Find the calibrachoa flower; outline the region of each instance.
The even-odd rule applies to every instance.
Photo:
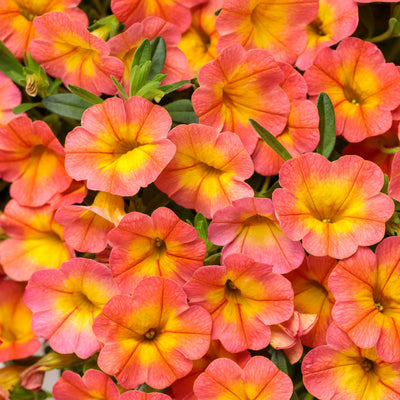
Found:
[[[174,24],[183,32],[189,28],[191,21],[191,13],[190,8],[204,2],[206,0],[169,0],[165,2],[161,2],[150,0],[111,0],[111,9],[115,16],[129,28],[133,23],[142,21],[149,16],[154,16],[161,17],[167,21]]]
[[[165,109],[141,97],[132,97],[125,102],[115,97],[106,100],[101,104],[95,105],[86,110],[82,118],[81,127],[77,127],[67,135],[65,147],[66,151],[66,158],[65,163],[67,172],[76,180],[87,180],[87,188],[94,190],[98,190],[124,196],[134,196],[141,187],[145,187],[156,179],[175,153],[175,146],[166,137],[171,124],[171,118]]]
[[[32,56],[45,70],[50,75],[61,79],[65,85],[71,84],[79,86],[97,95],[104,93],[109,94],[115,94],[117,90],[109,75],[112,75],[118,80],[122,77],[124,69],[123,62],[114,57],[109,56],[109,47],[107,43],[87,30],[86,26],[77,20],[71,20],[66,13],[54,12],[35,18],[33,25],[41,37],[32,41],[29,47]]]
[[[209,311],[213,320],[212,339],[218,339],[228,351],[233,353],[243,351],[247,349],[258,350],[262,349],[268,345],[270,340],[270,325],[279,323],[289,319],[293,312],[293,291],[289,282],[279,274],[273,273],[270,265],[256,262],[252,259],[242,254],[232,254],[226,257],[222,266],[215,265],[202,267],[195,271],[192,278],[184,287],[191,304],[197,304]]]
[[[41,343],[31,329],[31,319],[32,313],[23,301],[23,297],[25,285],[13,281],[0,278],[0,362],[23,358],[27,357],[33,354],[41,347]]]
[[[224,246],[222,252],[222,258],[234,253],[241,253],[250,256],[256,261],[272,265],[274,272],[283,273],[288,272],[296,268],[302,263],[304,256],[304,249],[299,241],[295,242],[288,238],[282,231],[276,218],[273,204],[271,200],[266,198],[243,198],[233,202],[232,205],[220,210],[216,212],[209,227],[208,235],[210,241],[217,245]]]
[[[319,129],[318,131],[319,120],[317,108],[310,100],[307,100],[307,85],[303,77],[294,68],[287,64],[279,63],[280,66],[285,76],[280,85],[287,95],[290,102],[290,111],[286,126],[282,132],[277,135],[277,139],[293,157],[306,152],[312,151],[316,148],[320,138]],[[278,174],[281,167],[284,161],[276,152],[259,137],[254,151],[251,155],[254,163],[255,171],[263,175],[270,176]]]
[[[280,225],[284,233],[293,240],[301,240],[305,250],[312,255],[321,256],[327,255],[339,259],[348,257],[355,253],[359,246],[369,246],[379,242],[383,238],[385,231],[385,222],[392,216],[394,209],[393,201],[386,195],[380,192],[384,182],[383,174],[378,166],[357,156],[344,156],[333,162],[316,153],[308,153],[284,163],[280,171],[279,180],[282,189],[275,190],[273,194],[273,201]]]
[[[318,53],[312,66],[305,72],[304,77],[308,83],[310,99],[315,99],[321,91],[328,94],[334,106],[336,121],[336,134],[341,135],[350,142],[358,142],[370,136],[374,136],[385,133],[392,126],[392,116],[391,111],[400,105],[400,72],[393,63],[385,63],[385,59],[377,46],[357,38],[347,38],[340,42],[336,50],[328,48],[323,49]]]
[[[270,53],[265,50],[257,49],[246,51],[241,45],[232,45],[221,53],[215,60],[208,63],[200,69],[198,79],[200,86],[192,95],[193,108],[198,116],[200,123],[212,126],[219,131],[231,131],[239,135],[246,149],[250,153],[254,150],[258,137],[248,121],[251,117],[275,135],[280,134],[286,125],[290,107],[288,97],[279,85],[284,76],[282,71]]]
[[[392,165],[391,168],[391,177],[388,189],[388,194],[393,198],[398,201],[400,201],[400,152],[397,152],[393,159]]]
[[[0,125],[6,124],[10,121],[16,117],[12,110],[21,103],[21,93],[16,85],[12,81],[12,80],[5,75],[1,70],[0,73]],[[1,16],[0,19],[1,22]]]
[[[0,175],[5,181],[12,182],[10,189],[10,195],[21,205],[35,207],[42,206],[56,194],[64,191],[70,186],[72,179],[66,172],[64,166],[64,149],[47,124],[42,121],[31,121],[26,115],[15,118],[6,125],[0,127]]]
[[[178,400],[198,400],[197,399],[193,391],[193,384],[198,377],[208,366],[213,360],[221,358],[227,358],[232,360],[242,368],[244,368],[247,363],[251,358],[250,354],[247,350],[237,353],[230,353],[224,348],[219,340],[212,340],[208,351],[202,358],[193,362],[193,367],[190,373],[186,376],[174,382],[171,387],[175,399]]]
[[[185,55],[177,46],[181,36],[180,32],[176,26],[158,17],[149,17],[141,22],[135,23],[125,31],[111,38],[108,42],[111,50],[110,54],[122,60],[125,67],[122,84],[128,94],[130,83],[129,79],[132,60],[135,52],[144,39],[152,40],[158,36],[164,39],[166,46],[166,56],[164,65],[161,73],[168,75],[162,82],[162,84],[168,84],[189,78],[188,69],[188,62]]]
[[[52,393],[55,400],[71,400],[72,397],[75,400],[95,400],[99,399],[108,400],[120,400],[120,394],[116,385],[109,376],[100,371],[92,369],[88,369],[81,378],[78,374],[71,371],[64,371],[60,379],[54,385]]]
[[[57,270],[40,270],[33,274],[28,283],[25,293],[24,300],[33,313],[32,320],[32,328],[34,332],[48,340],[52,349],[61,354],[74,353],[81,358],[88,358],[101,347],[92,330],[93,321],[100,312],[109,299],[119,293],[117,286],[113,279],[109,268],[91,259],[75,258],[66,262]]]
[[[188,305],[186,294],[178,284],[171,280],[159,277],[152,277],[141,280],[135,289],[132,296],[124,295],[115,296],[107,303],[102,312],[95,321],[93,328],[97,337],[104,345],[100,352],[98,363],[99,367],[108,374],[114,375],[120,384],[126,388],[133,388],[145,382],[150,386],[157,389],[165,388],[178,379],[188,374],[192,368],[192,361],[200,358],[207,352],[210,342],[211,319],[208,313],[201,307]]]
[[[203,260],[206,254],[206,247],[203,240],[199,237],[195,228],[179,219],[175,213],[166,207],[159,207],[150,216],[137,212],[132,212],[123,217],[118,226],[110,232],[108,238],[112,249],[110,257],[110,266],[114,278],[123,292],[130,294],[139,281],[150,276],[160,276],[174,280],[182,285],[190,279],[194,271],[203,265]]]
[[[340,328],[346,332],[356,345],[362,348],[370,348],[375,346],[377,355],[383,360],[389,362],[400,362],[400,294],[399,290],[400,272],[400,237],[389,237],[379,243],[374,254],[369,248],[361,248],[352,256],[340,262],[329,277],[329,287],[333,294],[336,301],[332,311],[333,318]]]
[[[358,7],[354,0],[342,0],[340,3],[334,0],[319,0],[318,16],[306,26],[307,36],[307,44],[305,49],[299,56],[296,62],[296,66],[304,71],[312,65],[316,55],[321,48],[329,47],[343,39],[350,36],[355,30],[358,24]]]
[[[199,69],[206,63],[215,59],[217,55],[217,46],[219,35],[215,27],[216,16],[215,12],[222,8],[223,0],[210,0],[191,9],[192,17],[192,23],[189,29],[184,32],[178,46],[185,54],[188,60],[189,65],[192,71],[193,75],[197,75]]]
[[[330,257],[317,257],[308,255],[301,266],[295,270],[284,276],[291,282],[294,292],[294,307],[297,312],[304,314],[317,314],[318,318],[310,332],[301,337],[301,342],[308,347],[314,347],[326,344],[326,333],[329,326],[332,321],[331,310],[334,303],[334,298],[328,287],[328,279],[332,271],[337,264],[337,260]]]
[[[307,38],[305,26],[317,16],[319,0],[224,0],[222,10],[217,19],[216,26],[221,36],[218,43],[219,51],[234,43],[239,43],[247,49],[258,48],[266,49],[273,54],[276,60],[293,64],[298,56],[306,47]]]
[[[131,390],[126,392],[125,392],[121,395],[120,400],[172,400],[171,397],[163,393],[157,392],[152,392],[148,393],[138,390]]]
[[[48,205],[37,208],[25,207],[20,207],[15,200],[11,200],[5,207],[4,214],[0,216],[0,226],[9,238],[0,243],[0,261],[6,274],[12,279],[18,281],[27,281],[35,271],[43,269],[55,269],[60,267],[63,262],[68,260],[74,256],[74,250],[63,241],[63,227],[54,220],[54,210]]]
[[[103,192],[98,192],[91,206],[67,205],[58,209],[54,219],[64,227],[64,233],[65,241],[73,248],[81,252],[86,252],[97,253],[105,249],[107,244],[107,233],[117,225],[125,214],[124,207],[124,201],[122,197]]]
[[[358,400],[398,400],[400,390],[400,363],[388,363],[381,360],[376,354],[375,349],[360,349],[350,340],[346,333],[341,330],[333,323],[329,328],[327,337],[328,345],[320,346],[310,351],[305,357],[302,364],[302,368],[304,385],[310,393],[320,399],[333,400],[345,399]]]
[[[253,189],[243,181],[253,174],[253,164],[238,136],[231,132],[218,133],[214,128],[200,124],[191,124],[189,125],[180,125],[171,130],[167,138],[176,145],[176,153],[174,157],[155,182],[156,186],[178,204],[184,207],[193,209],[204,214],[206,218],[211,218],[216,211],[229,205],[238,198],[253,196]]]
[[[0,400],[9,400],[9,396],[10,392],[13,388],[15,386],[19,385],[21,380],[20,377],[21,372],[27,367],[21,366],[11,365],[0,368]]]
[[[49,0],[2,0],[0,11],[0,38],[8,48],[17,58],[22,59],[32,39],[37,38],[38,34],[35,29],[32,22],[37,17],[49,12],[61,11],[66,13],[73,19],[79,21],[87,27],[88,19],[84,11],[77,7],[81,0],[61,0],[57,1]]]
[[[209,366],[204,373],[201,374],[194,384],[194,390],[196,397],[200,400],[230,399],[245,400],[288,400],[292,394],[293,386],[290,378],[282,372],[267,358],[260,356],[256,356],[251,358],[243,369],[233,361],[225,358],[214,360]]]

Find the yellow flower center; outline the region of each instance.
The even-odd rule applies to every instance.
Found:
[[[364,371],[367,372],[373,371],[375,365],[374,362],[369,359],[365,358],[361,360],[361,366]]]
[[[149,340],[149,341],[154,340],[155,336],[156,338],[156,333],[157,333],[155,329],[151,328],[153,329],[149,329],[144,335],[144,339]]]
[[[319,36],[325,36],[326,34],[323,28],[323,21],[318,17],[317,16],[309,25],[309,27]]]

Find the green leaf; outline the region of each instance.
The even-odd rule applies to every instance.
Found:
[[[157,74],[161,73],[162,69],[163,69],[166,57],[166,47],[164,39],[161,37],[155,37],[151,42],[151,61],[152,61],[148,77],[149,80],[152,80]]]
[[[55,94],[45,98],[42,102],[45,107],[50,111],[64,117],[71,118],[76,120],[80,120],[82,116],[84,111],[88,108],[93,104],[85,100],[74,94],[64,93],[66,94]]]
[[[0,39],[0,70],[11,79],[16,83],[20,85],[22,80],[25,78],[23,67],[17,59],[8,49]]]
[[[130,70],[136,65],[140,65],[147,61],[150,61],[151,57],[151,47],[150,42],[148,39],[144,39],[137,49],[136,50],[133,57],[131,65]]]
[[[197,213],[194,219],[194,226],[198,232],[199,236],[204,240],[208,239],[207,238],[208,232],[208,224],[207,220],[202,213]]]
[[[278,368],[280,370],[289,376],[289,372],[288,361],[283,351],[284,350],[276,350],[272,348],[269,350],[271,353],[271,360]]]
[[[130,97],[137,95],[138,91],[142,88],[147,80],[148,75],[151,65],[151,61],[149,60],[139,65],[134,66],[131,71],[130,80],[130,88],[129,93]]]
[[[179,124],[185,124],[198,123],[198,118],[194,111],[191,101],[187,99],[180,99],[182,100],[177,100],[166,105],[164,107],[169,113],[174,123]]]
[[[299,399],[296,392],[294,390],[290,399],[291,400],[299,400]]]
[[[274,135],[273,135],[263,127],[254,120],[250,119],[249,121],[252,126],[259,135],[264,141],[267,144],[284,160],[286,161],[292,158],[292,157],[288,151],[282,145],[276,138]]]
[[[14,108],[13,111],[14,114],[20,114],[30,110],[38,106],[40,106],[43,104],[41,103],[22,103]]]
[[[184,80],[172,84],[160,86],[159,89],[163,91],[166,94],[170,93],[182,87],[191,82],[190,80]]]
[[[317,152],[327,158],[331,155],[336,142],[335,115],[332,103],[327,94],[323,93],[320,93],[317,99],[317,107],[319,115],[319,124],[320,140],[316,150]]]
[[[125,100],[129,99],[128,98],[128,96],[125,91],[121,84],[118,81],[112,74],[110,77],[112,80],[114,84],[117,88]]]
[[[69,84],[67,87],[71,92],[85,100],[93,104],[101,104],[103,101],[103,99],[99,97],[84,89],[74,85]]]

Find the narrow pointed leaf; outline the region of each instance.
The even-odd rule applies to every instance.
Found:
[[[22,103],[14,108],[13,111],[14,114],[20,114],[30,110],[38,106],[43,105],[40,103]]]
[[[276,137],[255,121],[251,118],[249,121],[252,126],[258,134],[264,141],[264,142],[272,148],[282,159],[286,161],[292,158],[290,154],[285,148],[276,138]]]
[[[164,39],[160,37],[157,37],[151,41],[151,58],[152,62],[149,73],[148,79],[151,80],[158,74],[161,73],[162,69],[163,69],[166,57],[166,45]]]
[[[324,93],[320,93],[317,99],[317,107],[319,115],[319,123],[320,141],[317,147],[316,152],[322,155],[327,158],[331,155],[336,142],[335,117],[333,106],[330,99],[328,95]]]
[[[89,102],[71,93],[63,93],[61,94],[55,94],[45,98],[42,102],[43,104],[48,110],[64,117],[71,118],[76,120],[80,120],[82,116],[84,111],[93,105]]]
[[[110,77],[117,88],[121,94],[124,98],[126,101],[128,98],[128,96],[125,91],[121,84],[118,81],[115,77],[111,75]]]
[[[170,93],[190,83],[190,80],[184,80],[172,84],[160,86],[159,89],[163,91],[166,94]]]
[[[199,121],[197,116],[194,111],[191,101],[187,99],[182,99],[170,103],[164,106],[164,107],[169,113],[174,123],[179,124],[183,124],[198,123]]]
[[[136,50],[133,57],[130,70],[136,65],[140,65],[147,61],[149,61],[151,57],[151,47],[150,42],[148,39],[144,39],[137,49]]]
[[[99,97],[84,89],[74,85],[69,84],[67,87],[71,92],[85,100],[93,104],[101,104],[103,101],[103,99]]]

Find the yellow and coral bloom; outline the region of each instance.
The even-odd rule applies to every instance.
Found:
[[[304,258],[304,251],[300,241],[295,242],[288,238],[282,231],[275,215],[274,207],[271,200],[266,198],[243,198],[234,201],[231,206],[229,206],[216,212],[209,226],[208,235],[210,241],[215,244],[220,246],[224,246],[222,252],[222,259],[230,254],[237,253],[241,253],[253,258],[255,261],[273,265],[273,271],[279,273],[286,273],[300,266]]]
[[[270,345],[277,350],[283,349],[290,363],[293,364],[297,363],[301,358],[303,354],[302,336],[308,334],[315,325],[318,318],[318,314],[305,314],[295,311],[289,320],[279,324],[271,326],[271,338]]]
[[[63,227],[54,220],[54,212],[48,204],[39,208],[21,207],[15,200],[11,200],[5,207],[4,214],[0,216],[0,225],[9,238],[0,243],[0,263],[3,267],[5,273],[12,279],[18,281],[27,281],[35,271],[43,269],[55,269],[60,267],[63,262],[68,260],[74,256],[74,250],[65,243],[63,237]]]
[[[337,43],[343,39],[350,36],[355,30],[358,24],[358,6],[354,0],[342,0],[340,3],[334,0],[319,0],[318,16],[306,26],[307,36],[307,44],[305,49],[299,56],[296,62],[296,67],[305,70],[312,65],[318,51],[325,47],[329,47]]]
[[[227,358],[232,360],[242,368],[244,368],[247,363],[251,358],[250,352],[246,350],[238,353],[230,353],[224,348],[219,340],[212,340],[208,352],[200,359],[194,361],[192,371],[186,376],[173,383],[171,387],[175,400],[198,400],[193,391],[193,386],[195,381],[198,377],[208,366],[213,360],[221,358]]]
[[[42,121],[31,121],[27,116],[21,116],[12,120],[6,125],[0,127],[0,175],[5,181],[12,182],[10,189],[10,194],[20,205],[34,207],[42,206],[46,203],[55,195],[64,191],[70,186],[72,179],[66,172],[64,166],[64,149],[47,124]]]
[[[17,86],[13,83],[11,79],[6,76],[1,70],[0,73],[0,125],[6,124],[16,117],[12,110],[21,103],[22,98],[21,93]]]
[[[307,41],[306,26],[317,16],[319,0],[224,0],[222,10],[218,16],[216,24],[217,29],[221,36],[218,43],[219,51],[234,43],[238,43],[247,49],[259,48],[268,50],[274,56],[276,60],[292,64],[296,61],[297,56],[304,50]]]
[[[41,344],[37,337],[31,329],[31,319],[32,313],[23,301],[23,297],[25,285],[13,281],[0,278],[0,362],[23,358],[27,357],[35,353],[41,346]]]
[[[191,78],[188,69],[188,62],[185,55],[177,46],[181,36],[180,32],[176,26],[158,17],[148,17],[142,22],[138,22],[134,24],[125,31],[113,37],[107,42],[111,50],[110,54],[123,61],[125,67],[122,81],[122,85],[128,94],[129,93],[130,83],[130,70],[133,57],[136,50],[145,38],[151,40],[157,37],[162,37],[166,45],[166,56],[163,68],[161,72],[167,75],[162,82],[163,85]]]
[[[282,189],[275,190],[273,194],[273,201],[280,225],[284,233],[293,240],[302,240],[304,249],[309,253],[316,256],[328,256],[340,259],[348,257],[355,253],[359,246],[368,246],[378,243],[385,235],[385,222],[392,216],[394,209],[393,201],[386,195],[380,192],[384,182],[384,175],[378,166],[357,156],[344,156],[331,163],[324,157],[316,153],[307,153],[284,163],[280,171],[279,178]]]
[[[110,49],[107,43],[87,30],[86,26],[79,21],[70,19],[67,14],[60,12],[54,12],[35,18],[33,24],[40,36],[32,41],[29,48],[33,58],[42,66],[49,75],[62,79],[64,85],[72,84],[83,88],[97,95],[106,94],[115,94],[118,90],[110,77],[111,74],[118,80],[122,77],[124,69],[122,61],[114,57],[109,56]]]
[[[277,139],[293,157],[294,157],[306,152],[312,151],[316,148],[320,138],[320,134],[318,129],[319,121],[318,112],[316,106],[309,100],[307,100],[307,85],[303,77],[294,68],[287,64],[279,63],[285,77],[280,85],[288,97],[290,102],[290,111],[286,126],[282,132],[278,134]],[[254,151],[251,155],[254,163],[255,171],[262,175],[270,176],[278,174],[284,160],[274,151],[259,137]]]
[[[251,154],[255,147],[258,137],[248,121],[251,117],[275,135],[280,134],[285,127],[290,108],[289,100],[283,89],[279,85],[284,77],[282,70],[269,52],[265,50],[257,49],[246,51],[239,45],[232,45],[221,53],[215,60],[208,63],[200,69],[198,79],[200,86],[193,94],[192,99],[194,109],[199,118],[200,123],[212,126],[219,131],[230,131],[239,135],[247,151]]]
[[[188,305],[186,294],[177,282],[160,277],[150,277],[142,280],[135,289],[132,296],[124,295],[115,296],[107,303],[102,312],[96,319],[93,328],[97,337],[104,345],[100,352],[98,363],[99,367],[108,374],[112,374],[124,388],[133,388],[145,382],[150,386],[157,389],[165,388],[178,379],[188,374],[192,368],[192,361],[201,358],[208,350],[210,343],[211,319],[209,314],[201,307]]]
[[[129,28],[134,22],[142,22],[146,17],[151,16],[160,17],[169,22],[176,25],[182,33],[189,28],[191,21],[191,13],[190,8],[204,2],[206,0],[169,0],[160,2],[151,0],[111,0],[111,8],[113,13],[119,21],[123,22]]]
[[[350,142],[358,142],[368,137],[382,134],[389,130],[392,124],[392,111],[400,105],[400,72],[394,64],[385,62],[384,56],[376,45],[357,38],[345,38],[338,46],[336,50],[328,48],[322,49],[316,57],[313,65],[305,72],[304,77],[309,87],[309,96],[314,100],[322,91],[329,95],[334,107],[336,120],[336,134],[341,135]]]
[[[196,76],[200,68],[206,63],[215,59],[218,53],[217,46],[219,35],[215,27],[216,16],[215,12],[222,8],[223,0],[210,0],[205,3],[197,6],[192,9],[192,22],[190,28],[184,32],[178,46],[185,54],[188,60],[189,65],[192,71],[192,75]]]
[[[267,357],[257,356],[251,358],[243,369],[233,361],[225,358],[214,360],[209,366],[204,373],[201,374],[194,384],[194,391],[198,400],[258,400],[287,400],[292,396],[293,386],[291,380],[288,376],[279,370]]]
[[[170,209],[163,207],[159,207],[150,216],[137,212],[132,212],[123,217],[118,226],[109,233],[108,239],[112,249],[110,257],[110,267],[114,278],[123,292],[131,294],[135,286],[144,278],[152,276],[160,276],[171,279],[182,285],[190,279],[196,269],[202,266],[206,251],[205,242],[199,237],[195,228],[184,222]]]
[[[400,250],[400,237],[390,237],[385,239],[376,247],[375,254],[368,248],[361,248],[352,256],[339,262],[329,278],[329,287],[334,296],[336,301],[332,311],[333,318],[340,328],[346,332],[356,345],[362,348],[371,348],[375,346],[377,355],[385,362],[400,362]]]
[[[382,361],[377,355],[374,349],[361,349],[353,343],[344,331],[333,324],[329,328],[327,337],[328,345],[320,346],[310,351],[305,357],[302,364],[303,381],[306,388],[315,397],[328,400],[342,399],[361,400],[398,400],[400,391],[400,363],[390,363]]]
[[[95,105],[86,110],[82,118],[81,127],[77,127],[67,135],[65,144],[66,154],[65,166],[68,173],[76,180],[87,180],[87,188],[94,190],[98,190],[122,196],[134,196],[141,187],[146,187],[156,179],[175,154],[175,145],[166,138],[171,124],[171,118],[165,109],[141,97],[132,97],[124,103],[120,98],[109,98],[101,104]]]
[[[109,268],[91,259],[75,258],[65,262],[58,270],[41,270],[34,273],[31,277],[26,288],[24,300],[33,313],[32,320],[32,328],[34,332],[48,340],[52,349],[61,354],[75,353],[79,358],[87,358],[100,349],[100,344],[92,330],[93,321],[100,312],[109,299],[120,293],[113,279]]]
[[[111,378],[102,372],[94,369],[88,369],[82,377],[71,371],[64,371],[60,379],[54,385],[52,393],[55,400],[71,400],[72,397],[75,400],[97,400],[101,399],[106,400],[120,400],[120,394],[117,385],[113,382]]]
[[[218,133],[214,128],[200,124],[191,124],[189,125],[180,125],[171,130],[167,138],[176,145],[176,153],[174,157],[155,182],[156,186],[178,204],[184,207],[193,209],[204,214],[206,218],[211,218],[216,211],[230,205],[233,201],[243,197],[250,197],[254,195],[253,189],[243,181],[248,178],[254,173],[253,164],[249,155],[246,151],[238,136],[231,132]]]
[[[55,215],[55,220],[64,227],[64,236],[67,243],[76,250],[83,252],[98,253],[105,249],[107,245],[107,233],[117,225],[125,214],[124,207],[124,201],[122,197],[103,192],[98,192],[91,206],[67,205],[59,208]]]
[[[388,189],[388,194],[394,199],[398,201],[400,201],[400,152],[397,152],[393,159],[391,169],[391,177]]]
[[[25,370],[26,367],[13,365],[11,366],[6,366],[0,369],[0,400],[9,400],[9,395],[11,390],[21,382],[20,376],[21,372]]]
[[[328,279],[332,271],[337,264],[337,260],[330,257],[317,257],[309,255],[300,267],[284,276],[291,282],[294,292],[294,307],[297,312],[304,314],[317,314],[318,318],[315,324],[310,331],[301,337],[301,342],[308,347],[314,347],[326,344],[326,333],[332,321],[331,310],[335,301],[333,296],[328,287]]]
[[[199,305],[209,311],[213,319],[212,340],[218,339],[228,351],[233,353],[243,351],[247,349],[258,350],[262,349],[268,345],[270,340],[270,330],[269,325],[277,324],[289,319],[293,312],[293,291],[289,281],[279,274],[273,273],[270,265],[256,262],[252,259],[242,254],[232,254],[226,257],[222,266],[213,265],[200,268],[194,273],[192,278],[184,287],[191,304]]]
[[[52,0],[2,0],[0,7],[0,38],[8,48],[17,58],[22,59],[25,52],[28,52],[28,48],[30,43],[33,39],[39,37],[33,25],[34,18],[50,12],[64,12],[74,20],[81,21],[86,27],[88,24],[88,19],[85,13],[77,7],[81,0],[60,0],[56,1]]]

